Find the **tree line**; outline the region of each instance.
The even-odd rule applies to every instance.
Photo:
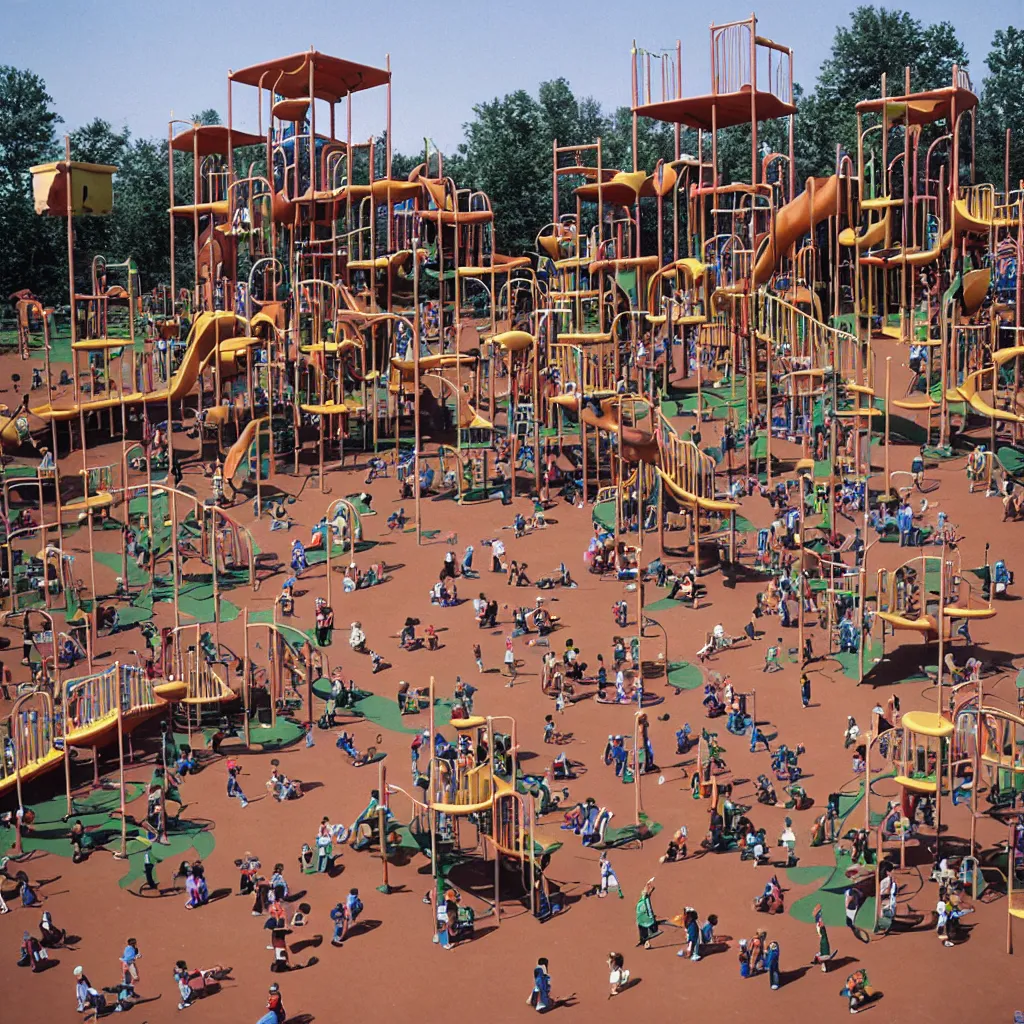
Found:
[[[536,233],[552,216],[551,165],[553,140],[570,147],[602,139],[603,163],[609,167],[632,169],[632,115],[626,105],[607,111],[592,96],[577,97],[566,79],[542,81],[535,96],[524,89],[477,104],[456,152],[445,155],[445,172],[461,187],[484,191],[492,198],[498,251],[513,253],[533,250]],[[863,5],[837,31],[811,91],[796,85],[796,180],[834,173],[837,149],[856,156],[856,102],[879,95],[880,76],[886,72],[889,94],[902,93],[905,66],[910,65],[914,92],[950,85],[953,64],[966,65],[966,52],[951,22],[925,23],[907,13]],[[34,215],[29,166],[63,157],[62,124],[43,80],[30,70],[0,65],[0,304],[16,289],[31,288],[47,302],[67,302],[66,246],[63,221]],[[87,285],[89,258],[98,252],[113,260],[135,259],[144,290],[170,279],[167,140],[133,137],[130,131],[97,118],[70,133],[73,159],[117,165],[115,211],[108,217],[75,220],[79,289]],[[1005,129],[1012,129],[1011,187],[1024,177],[1024,30],[1010,25],[995,32],[981,83],[976,140],[977,180],[1003,185]],[[724,182],[749,180],[750,130],[741,126],[719,132],[718,157]],[[641,119],[638,126],[637,165],[650,172],[658,160],[675,157],[675,126]],[[762,153],[787,151],[788,122],[781,120],[760,125],[758,140]],[[422,160],[422,154],[393,154],[393,174],[401,177]],[[191,246],[179,246],[177,276],[184,285],[191,281]],[[176,159],[176,183],[191,188],[191,157],[181,153]],[[682,153],[697,156],[697,132],[681,131]],[[217,123],[217,112],[207,109],[193,118],[201,123]]]

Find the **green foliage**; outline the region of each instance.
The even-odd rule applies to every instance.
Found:
[[[1024,29],[1011,26],[995,33],[986,62],[989,72],[984,80],[977,134],[978,180],[992,182],[1001,189],[1004,179],[1005,130],[1011,129],[1011,150],[1009,186],[1013,191],[1024,176]]]
[[[55,129],[62,121],[52,109],[53,100],[47,92],[44,81],[32,72],[0,65],[0,236],[5,242],[0,248],[0,302],[17,289],[55,284],[59,272],[47,254],[57,233],[34,213],[29,167],[55,158]]]
[[[474,106],[475,119],[464,126],[466,141],[458,149],[465,162],[466,180],[457,181],[460,186],[484,190],[489,196],[496,214],[495,230],[501,249],[514,251],[531,248],[537,229],[550,219],[550,183],[551,139],[542,106],[524,90]]]
[[[947,22],[925,25],[905,11],[863,6],[853,11],[849,25],[837,29],[830,54],[821,67],[814,93],[798,105],[796,133],[802,144],[802,159],[798,164],[798,181],[812,175],[834,174],[837,144],[854,157],[857,151],[856,103],[879,96],[883,72],[887,77],[887,94],[904,94],[904,68],[911,67],[911,91],[922,91],[951,85],[953,64],[966,66],[967,54],[952,25]]]

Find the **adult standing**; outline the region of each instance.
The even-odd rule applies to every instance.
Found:
[[[636,905],[635,911],[639,937],[638,945],[643,945],[645,949],[650,949],[650,939],[660,934],[657,927],[657,920],[653,907],[651,897],[655,888],[653,878],[645,883]]]
[[[492,571],[496,573],[502,573],[505,571],[502,563],[502,559],[505,553],[505,545],[500,539],[496,539],[492,543],[491,547],[492,551]]]

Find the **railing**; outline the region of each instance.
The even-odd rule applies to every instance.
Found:
[[[861,383],[856,377],[867,364],[860,351],[862,343],[853,335],[828,325],[776,296],[762,292],[757,303],[757,335],[765,342],[772,345],[774,355],[807,361],[815,368],[831,370],[850,383]]]
[[[703,452],[691,441],[680,438],[672,425],[658,408],[656,420],[656,429],[661,455],[661,470],[677,487],[697,497],[713,499],[715,495],[715,463],[712,457]]]
[[[756,18],[752,17],[743,21],[712,27],[712,93],[717,94],[739,92],[745,85],[770,93],[784,103],[792,103],[791,75],[792,71],[792,50],[756,34]]]

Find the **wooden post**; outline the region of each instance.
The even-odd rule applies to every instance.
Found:
[[[1014,848],[1015,832],[1015,824],[1011,821],[1008,826],[1007,857],[1007,924],[1006,941],[1007,953],[1013,955],[1013,918],[1012,909],[1014,893],[1015,869],[1015,852]]]
[[[413,237],[413,315],[414,405],[414,503],[417,547],[422,543],[421,495],[420,482],[420,450],[421,446],[420,423],[420,333],[418,237]],[[440,289],[439,302],[440,309],[439,320],[440,335],[443,340],[444,329],[443,236],[440,212],[438,216],[438,242],[437,249],[440,263],[439,272]],[[400,450],[400,425],[401,411],[399,407],[396,419],[396,450]],[[457,439],[462,431],[458,426],[458,395],[456,395],[456,419]]]
[[[885,491],[885,500],[888,501],[892,493],[890,466],[890,420],[891,398],[891,356],[887,356],[885,374],[885,434],[884,457]],[[869,441],[869,459],[870,457],[870,439]]]
[[[946,596],[945,581],[947,548],[943,538],[940,566],[939,597],[937,612],[938,644],[938,658],[936,692],[936,712],[939,718],[943,717],[944,638],[946,629],[945,618],[945,606]],[[936,780],[935,825],[936,833],[936,859],[938,859],[941,843],[942,775],[943,737],[937,737],[935,776]],[[927,570],[927,558],[922,558],[922,568],[925,578]],[[980,707],[979,708],[978,727],[980,740],[980,731],[982,725]],[[922,582],[922,610],[924,602],[924,587]]]
[[[123,714],[124,708],[124,697],[119,663],[115,663],[114,672],[117,702],[117,719],[119,778],[120,821],[121,825],[120,852],[115,855],[115,859],[127,859],[126,839],[126,791],[125,787]]]
[[[251,666],[249,652],[249,618],[248,607],[243,606],[243,672],[242,691],[244,722],[243,723],[245,744],[248,749],[250,745],[250,715],[249,711],[250,699],[250,688]]]
[[[388,798],[386,784],[386,769],[383,762],[378,762],[379,772],[378,787],[380,795],[380,800],[378,806],[378,827],[380,840],[382,871],[382,882],[378,889],[381,893],[390,894],[391,890],[388,879],[387,838],[387,816]]]

